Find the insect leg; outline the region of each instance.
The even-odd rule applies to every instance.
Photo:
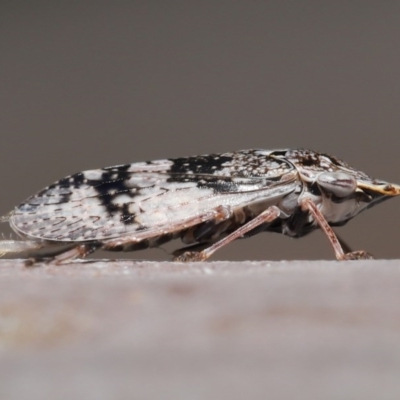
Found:
[[[178,232],[191,227],[210,220],[215,220],[217,223],[229,219],[232,215],[232,209],[228,206],[219,206],[214,209],[181,222],[169,227],[159,227],[143,233],[138,232],[138,233],[128,236],[102,241],[102,249],[109,251],[131,251],[139,243],[157,236],[161,236],[168,235],[175,232]]]
[[[203,261],[209,258],[213,253],[234,240],[241,237],[251,230],[264,223],[271,222],[280,216],[280,212],[279,208],[275,206],[271,206],[264,211],[256,217],[233,232],[229,235],[205,249],[199,252],[190,251],[186,252],[179,256],[174,259],[174,261],[186,262],[191,261]]]
[[[187,246],[177,249],[172,252],[172,255],[174,258],[175,259],[183,254],[187,252],[198,252],[210,246],[210,243],[208,242],[202,242],[200,243],[196,243],[192,245]]]
[[[309,211],[322,230],[323,230],[332,246],[337,260],[346,260],[369,259],[373,259],[373,256],[368,253],[364,251],[354,251],[345,253],[339,240],[332,228],[328,223],[315,204],[308,198],[302,199],[302,206]]]
[[[31,240],[4,240],[0,242],[0,256],[10,253],[22,253],[28,251],[33,251],[38,250],[46,246],[46,242]]]
[[[74,259],[79,258],[84,258],[91,254],[92,253],[101,246],[100,245],[99,243],[92,243],[90,244],[81,244],[73,248],[54,257],[54,264],[61,264],[66,263]]]
[[[95,242],[96,243],[90,243],[80,244],[75,246],[60,250],[56,253],[54,253],[50,256],[43,255],[41,256],[34,256],[29,258],[26,263],[27,266],[31,266],[36,263],[43,262],[47,264],[54,265],[58,265],[67,263],[77,258],[84,258],[93,252],[101,246],[100,244]]]

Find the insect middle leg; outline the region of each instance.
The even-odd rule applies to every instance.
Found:
[[[279,208],[275,206],[271,206],[264,211],[256,217],[245,224],[224,238],[205,249],[199,252],[190,251],[186,252],[179,256],[174,258],[174,261],[186,262],[193,261],[203,261],[207,259],[215,252],[224,246],[236,239],[241,237],[251,230],[264,223],[268,223],[273,221],[279,217],[280,213]]]

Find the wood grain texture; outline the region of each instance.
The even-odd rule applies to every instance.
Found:
[[[400,260],[373,260],[345,262],[320,261],[173,263],[122,261],[93,261],[58,267],[23,267],[20,261],[0,260],[0,398],[9,399],[100,399],[160,399],[260,398],[281,399],[397,399],[400,395],[398,372],[400,367]]]

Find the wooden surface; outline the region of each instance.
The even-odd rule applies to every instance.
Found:
[[[25,268],[20,261],[0,260],[0,399],[8,399],[229,399],[400,399],[400,260],[339,262],[327,261],[253,262],[219,262],[196,264],[120,261],[100,261],[57,267]]]

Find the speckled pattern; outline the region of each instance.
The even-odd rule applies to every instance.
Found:
[[[29,198],[2,220],[7,221],[19,235],[35,242],[88,244],[91,250],[102,246],[109,250],[132,250],[145,247],[153,247],[173,238],[181,237],[185,243],[211,243],[230,234],[259,215],[272,206],[278,207],[281,213],[275,221],[265,223],[260,219],[259,226],[246,232],[246,237],[262,231],[274,231],[294,237],[301,237],[318,227],[308,210],[301,206],[301,200],[307,196],[316,204],[324,218],[332,225],[341,225],[372,204],[399,193],[399,189],[385,182],[375,180],[334,157],[308,150],[263,150],[259,149],[208,155],[134,163],[81,172],[62,179]],[[78,256],[84,256],[87,250],[80,252]]]

